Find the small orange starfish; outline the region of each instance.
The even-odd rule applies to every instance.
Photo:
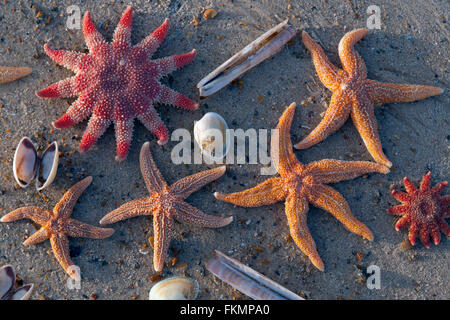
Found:
[[[285,208],[291,235],[296,244],[309,258],[318,269],[324,271],[324,265],[317,251],[315,243],[307,227],[308,202],[329,212],[352,232],[360,235],[369,240],[373,240],[373,236],[370,230],[353,216],[348,204],[341,194],[325,184],[348,180],[370,172],[388,173],[389,169],[385,165],[364,161],[323,160],[311,163],[305,166],[298,161],[293,152],[289,133],[296,105],[292,103],[282,115],[277,126],[279,133],[279,139],[271,139],[271,155],[278,172],[282,176],[269,179],[253,188],[240,192],[228,194],[215,193],[216,198],[237,205],[247,207],[256,207],[275,203],[279,201],[285,200]],[[279,161],[275,160],[278,154]]]
[[[99,224],[109,224],[134,217],[144,215],[153,215],[154,231],[154,269],[159,272],[163,269],[164,263],[172,236],[174,219],[178,221],[204,227],[216,228],[228,225],[233,220],[232,216],[225,218],[208,215],[184,201],[189,195],[198,190],[205,185],[219,178],[224,174],[226,167],[224,166],[200,172],[196,174],[188,176],[180,180],[171,186],[168,186],[154,162],[150,150],[148,141],[141,147],[140,158],[141,171],[150,196],[134,200],[124,204],[101,219]]]
[[[92,181],[92,177],[88,176],[70,188],[64,195],[54,208],[53,211],[37,207],[28,206],[17,209],[6,215],[0,219],[1,222],[10,222],[22,219],[30,219],[42,227],[22,243],[25,245],[37,244],[49,239],[55,256],[58,261],[65,271],[74,279],[80,280],[80,276],[72,266],[74,265],[70,258],[68,237],[81,237],[99,239],[107,238],[113,234],[115,230],[108,228],[101,228],[93,226],[71,218],[70,217],[77,200],[85,189],[89,186]]]
[[[367,29],[357,29],[345,34],[339,44],[339,54],[343,70],[336,67],[327,58],[321,46],[316,43],[306,32],[302,32],[302,38],[305,45],[311,52],[316,71],[321,81],[329,90],[333,91],[330,104],[323,118],[317,127],[306,137],[293,147],[300,149],[305,149],[322,141],[337,130],[345,123],[350,115],[369,152],[378,164],[379,162],[391,168],[392,164],[384,154],[378,133],[376,119],[374,113],[374,105],[389,103],[414,101],[441,94],[443,90],[433,86],[385,83],[367,79],[367,72],[365,64],[361,57],[354,49],[353,45],[367,34]]]
[[[408,237],[411,244],[414,246],[418,235],[425,247],[430,248],[430,234],[435,245],[438,245],[440,241],[440,229],[446,236],[450,236],[450,228],[444,219],[450,217],[450,195],[441,197],[440,195],[449,182],[443,180],[431,189],[431,172],[428,172],[423,178],[418,190],[406,176],[403,180],[407,194],[393,189],[392,196],[403,204],[389,208],[387,212],[398,215],[403,217],[396,222],[395,228],[397,231],[409,225],[409,233]]]

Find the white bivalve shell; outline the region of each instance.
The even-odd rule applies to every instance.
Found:
[[[200,148],[202,154],[215,161],[219,161],[225,157],[229,150],[230,145],[230,135],[227,124],[223,117],[214,112],[208,112],[198,121],[194,125],[194,138]]]
[[[32,141],[28,137],[24,137],[20,141],[15,152],[13,164],[13,171],[16,182],[18,183],[20,187],[25,188],[36,178],[36,188],[38,191],[43,189],[50,185],[56,176],[59,160],[59,153],[58,146],[56,141],[50,144],[45,150],[40,158]]]
[[[197,297],[198,293],[198,283],[194,280],[183,277],[176,276],[174,277],[168,278],[159,282],[152,287],[149,294],[149,300],[193,300]]]
[[[32,292],[34,285],[32,284],[27,284],[21,287],[15,289],[14,287],[16,280],[16,276],[14,268],[9,265],[7,265],[0,268],[0,300],[28,300]]]

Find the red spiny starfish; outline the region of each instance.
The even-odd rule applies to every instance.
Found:
[[[281,117],[277,126],[279,133],[279,139],[271,139],[271,155],[280,176],[269,179],[253,188],[239,192],[228,194],[214,193],[217,199],[246,207],[255,207],[272,204],[281,201],[285,201],[285,209],[291,236],[296,244],[309,258],[318,269],[324,271],[324,265],[317,251],[316,246],[307,226],[307,214],[310,203],[329,212],[352,232],[372,241],[373,236],[370,230],[352,214],[349,206],[343,196],[327,184],[355,178],[364,174],[373,172],[388,173],[389,169],[381,164],[365,161],[357,161],[323,160],[304,165],[299,162],[293,152],[289,131],[291,126],[296,104],[292,103]]]
[[[53,123],[54,127],[60,129],[72,126],[84,120],[90,116],[88,126],[83,136],[79,150],[83,152],[87,151],[105,131],[112,121],[115,127],[117,150],[116,160],[122,160],[126,158],[132,137],[135,116],[152,132],[158,137],[158,144],[165,144],[168,140],[168,131],[155,110],[153,103],[157,102],[174,105],[184,109],[193,110],[198,108],[198,104],[177,92],[161,84],[158,79],[191,62],[194,58],[197,51],[154,60],[150,60],[153,54],[164,39],[169,27],[168,19],[157,29],[136,46],[131,46],[132,8],[129,6],[124,13],[115,31],[112,43],[108,44],[97,30],[90,17],[90,13],[86,12],[83,22],[83,30],[89,54],[60,50],[51,50],[47,44],[43,47],[47,55],[55,61],[76,73],[74,77],[62,80],[38,92],[37,96],[47,98],[60,97],[64,98],[79,97],[61,118]]]
[[[305,149],[320,142],[339,129],[350,115],[369,152],[378,163],[391,167],[393,165],[384,154],[378,132],[376,119],[374,113],[374,105],[398,102],[407,102],[424,99],[428,97],[441,94],[443,90],[436,87],[420,85],[385,83],[367,79],[367,70],[364,62],[358,53],[354,48],[354,44],[363,38],[368,33],[367,29],[357,29],[345,34],[339,44],[339,54],[343,69],[339,69],[328,60],[321,46],[316,43],[307,33],[303,31],[302,38],[304,43],[311,53],[317,73],[321,81],[329,90],[333,91],[330,104],[322,120],[314,130],[294,147],[300,149]]]
[[[160,272],[163,268],[173,231],[174,227],[174,220],[199,226],[213,228],[219,228],[227,225],[233,220],[232,216],[225,218],[209,215],[190,205],[184,201],[189,195],[198,190],[203,186],[219,178],[225,173],[226,167],[223,166],[193,174],[182,179],[170,186],[165,181],[153,160],[150,150],[148,141],[141,147],[140,158],[140,166],[145,183],[150,195],[146,197],[134,200],[124,204],[118,208],[109,213],[100,220],[100,224],[109,224],[134,217],[145,215],[153,215],[154,241],[154,269]]]
[[[392,196],[403,204],[389,208],[387,212],[402,216],[396,223],[395,228],[397,231],[409,225],[409,233],[408,237],[411,244],[415,245],[417,235],[426,248],[430,248],[430,234],[435,245],[439,244],[440,240],[440,229],[445,235],[450,236],[450,228],[444,219],[450,217],[450,196],[439,196],[447,185],[448,181],[442,181],[431,189],[431,172],[428,172],[422,180],[418,190],[406,176],[404,179],[404,183],[407,194],[393,189]]]
[[[76,184],[69,189],[58,203],[53,210],[49,210],[33,206],[19,208],[4,216],[0,220],[2,222],[10,222],[22,219],[30,219],[36,223],[41,225],[41,228],[23,242],[24,245],[30,245],[37,244],[49,239],[52,247],[53,252],[56,258],[65,271],[73,278],[79,279],[79,275],[70,267],[74,265],[70,258],[69,245],[68,237],[81,237],[99,239],[107,238],[113,234],[115,230],[108,228],[101,228],[93,226],[71,218],[72,211],[83,191],[89,186],[92,181],[92,177],[87,177]]]

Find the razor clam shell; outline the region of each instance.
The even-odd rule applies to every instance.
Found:
[[[32,284],[27,284],[23,286],[15,290],[15,291],[9,298],[9,300],[27,300],[30,298],[34,285]]]
[[[189,279],[185,277],[178,276],[174,276],[163,280],[155,284],[151,289],[149,293],[149,300],[193,300],[197,297],[199,289],[198,284],[195,280]]]
[[[248,71],[266,59],[277,53],[285,44],[295,36],[296,32],[295,28],[287,24],[289,19],[287,19],[266,32],[256,39],[209,74],[196,85],[200,92],[200,97],[206,97],[220,90],[232,81]]]
[[[7,299],[9,291],[12,289],[15,283],[16,278],[14,268],[10,265],[6,265],[1,268],[0,269],[0,300]]]
[[[206,267],[207,269],[220,279],[251,298],[255,300],[304,300],[304,299],[270,279],[256,271],[234,259],[229,257],[217,250],[215,250],[216,256],[207,262]]]
[[[36,184],[36,189],[39,191],[45,188],[51,184],[56,176],[59,160],[59,152],[58,145],[56,141],[49,145],[43,153],[40,161],[40,165],[37,171]]]
[[[14,177],[19,186],[23,188],[27,187],[36,176],[39,160],[36,149],[32,141],[27,137],[23,137],[20,141],[16,149],[13,162],[13,169]]]

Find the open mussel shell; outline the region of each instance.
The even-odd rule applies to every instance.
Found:
[[[0,300],[1,300],[5,299],[10,291],[14,286],[16,278],[15,273],[13,267],[9,265],[6,265],[1,268],[0,269]]]
[[[195,122],[194,127],[194,138],[199,147],[202,154],[215,161],[219,161],[225,157],[230,148],[230,135],[227,124],[223,117],[214,112],[207,112],[200,120]]]
[[[251,298],[255,300],[305,300],[296,294],[251,268],[217,250],[215,250],[216,255],[206,263],[206,268],[220,279]]]
[[[198,283],[194,280],[184,277],[179,276],[175,276],[163,280],[154,285],[151,289],[149,295],[149,300],[193,300],[197,297],[199,288],[198,287]]]
[[[234,80],[250,70],[263,61],[280,51],[283,46],[295,36],[297,30],[288,24],[288,20],[285,20],[265,33],[249,44],[201,80],[197,85],[200,93],[200,97],[206,97],[218,91]]]
[[[37,168],[39,165],[39,158],[35,147],[32,141],[27,137],[23,137],[20,141],[15,152],[13,163],[13,170],[15,179],[19,186],[23,188],[27,187],[33,180],[36,176],[37,172]]]
[[[59,154],[58,145],[56,141],[47,147],[43,153],[41,158],[36,181],[36,189],[39,191],[45,188],[51,184],[56,176],[59,160]]]
[[[4,265],[0,270],[0,300],[28,300],[32,292],[34,285],[32,284],[27,284],[14,290],[14,286],[16,281],[16,276],[14,268],[10,265]]]
[[[59,160],[59,154],[58,145],[56,141],[50,144],[43,153],[41,158],[39,157],[35,146],[31,140],[27,137],[23,137],[20,141],[15,152],[13,163],[13,171],[16,182],[18,183],[20,187],[25,188],[36,178],[36,188],[38,191],[43,189],[50,185],[56,176]]]

